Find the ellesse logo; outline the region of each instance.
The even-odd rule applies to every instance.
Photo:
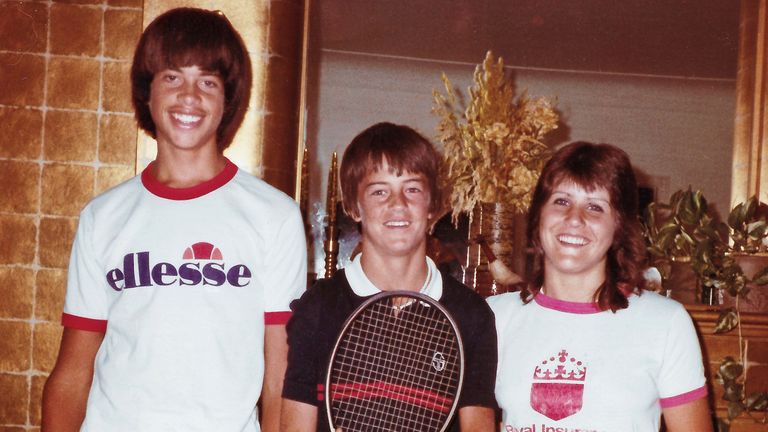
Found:
[[[252,276],[251,270],[243,264],[238,264],[228,267],[224,260],[222,251],[209,242],[198,242],[185,249],[181,258],[189,262],[182,263],[178,268],[171,263],[165,262],[151,263],[150,253],[146,251],[125,254],[122,267],[114,268],[107,272],[106,279],[111,288],[117,291],[142,287],[175,285],[184,286],[206,285],[211,286],[220,286],[227,283],[235,287],[242,287],[249,284]]]

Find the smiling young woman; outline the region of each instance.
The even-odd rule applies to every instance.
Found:
[[[565,430],[658,431],[662,415],[669,432],[712,431],[712,425],[708,411],[703,362],[697,337],[691,319],[681,304],[652,292],[643,292],[641,274],[644,267],[645,253],[638,218],[637,186],[629,158],[625,152],[612,145],[576,142],[559,149],[544,168],[537,184],[529,211],[528,234],[535,251],[535,270],[530,282],[523,285],[520,293],[509,293],[487,298],[495,314],[498,334],[499,356],[496,396],[503,412],[503,422],[507,430],[533,430],[531,426]]]
[[[539,234],[544,260],[545,282],[542,288],[549,295],[571,301],[590,302],[594,295],[594,287],[598,287],[605,278],[605,272],[608,250],[612,244],[616,227],[615,212],[611,206],[609,193],[603,187],[588,191],[572,181],[564,180],[557,184],[549,198],[542,207]]]

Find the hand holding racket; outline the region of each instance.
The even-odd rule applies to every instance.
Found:
[[[335,345],[329,365],[325,389],[326,410],[332,432],[341,429],[345,432],[388,432],[411,431],[418,432],[445,431],[456,409],[463,380],[464,353],[458,328],[443,306],[426,295],[408,291],[378,293],[359,306],[345,323]]]

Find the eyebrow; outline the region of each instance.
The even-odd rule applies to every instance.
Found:
[[[221,76],[221,74],[218,70],[201,68],[199,65],[183,66],[176,66],[170,65],[166,67],[159,70],[155,73],[160,73],[165,71],[169,71],[182,72],[182,68],[191,67],[197,66],[200,71],[202,75],[210,75]]]
[[[588,200],[605,202],[606,203],[610,205],[610,199],[605,199],[589,195],[586,196]],[[556,194],[565,195],[569,197],[573,195],[569,193],[564,191],[554,190],[551,195],[553,196]]]
[[[415,182],[422,183],[422,184],[427,182],[425,178],[423,178],[423,175],[417,175],[413,177],[409,177],[404,180],[404,182],[409,183]],[[373,182],[366,183],[363,188],[367,188],[371,186],[388,184],[387,183],[389,182],[383,181],[371,181]]]

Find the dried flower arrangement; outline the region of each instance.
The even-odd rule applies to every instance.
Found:
[[[471,99],[469,105],[464,109],[461,97],[447,76],[442,74],[446,95],[433,91],[433,113],[440,117],[437,136],[443,145],[447,181],[452,187],[450,202],[454,223],[462,212],[470,213],[477,203],[503,202],[522,214],[529,206],[533,191],[543,166],[550,156],[550,150],[542,141],[544,135],[557,127],[558,117],[550,100],[545,98],[530,98],[524,91],[515,101],[515,89],[511,78],[505,74],[503,60],[500,56],[496,61],[489,50],[482,64],[477,66],[474,75],[474,85],[468,89]]]

